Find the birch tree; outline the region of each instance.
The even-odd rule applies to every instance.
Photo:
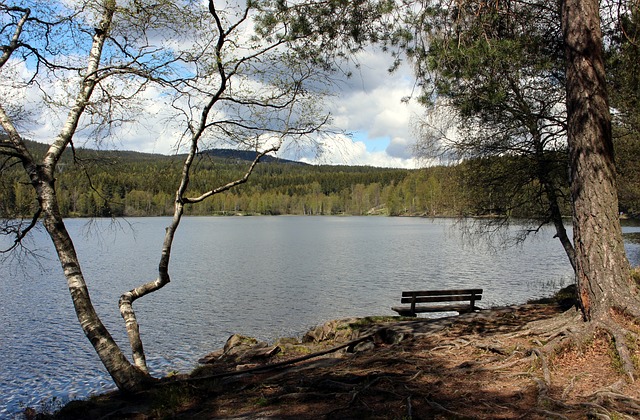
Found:
[[[42,222],[55,247],[81,327],[119,389],[130,393],[151,384],[133,302],[169,283],[171,250],[185,207],[246,182],[261,157],[277,150],[286,141],[300,141],[321,130],[328,120],[319,107],[333,68],[339,37],[326,38],[314,28],[302,31],[289,21],[275,19],[279,16],[298,17],[284,2],[249,2],[243,6],[228,4],[219,8],[215,2],[122,0],[88,0],[68,2],[0,2],[2,56],[0,60],[1,86],[0,116],[2,169],[21,165],[35,194],[31,215],[15,213],[3,221],[2,233],[13,237],[12,245],[2,253],[15,252],[32,229]],[[94,309],[75,247],[61,216],[57,198],[56,168],[63,153],[73,153],[76,142],[108,142],[129,124],[141,123],[146,108],[166,105],[167,130],[174,130],[177,150],[187,150],[176,192],[173,218],[167,229],[155,278],[121,295],[119,306],[130,341],[133,361],[129,361],[107,330]],[[260,152],[241,178],[209,186],[208,191],[192,194],[189,187],[199,150],[210,142],[220,142]],[[34,154],[29,145],[29,128],[46,122],[56,126],[44,157]],[[35,101],[42,114],[29,121],[29,101]],[[346,22],[355,10],[344,3]],[[253,31],[260,15],[270,18],[261,22],[260,31]],[[153,97],[153,102],[145,102],[145,97]]]

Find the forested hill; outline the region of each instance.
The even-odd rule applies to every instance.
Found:
[[[227,160],[234,160],[238,162],[245,161],[251,162],[257,157],[258,153],[254,151],[250,151],[227,149],[206,149],[202,154]],[[269,155],[266,155],[261,158],[260,162],[265,163],[278,163],[298,165],[307,165],[306,163],[290,160],[280,158]]]
[[[311,165],[270,157],[261,162],[247,183],[225,193],[214,196],[202,203],[187,207],[187,214],[198,215],[259,214],[331,215],[336,214],[363,215],[369,214],[446,216],[507,214],[511,216],[534,216],[541,208],[537,185],[514,185],[511,167],[520,163],[517,158],[474,161],[454,166],[442,166],[412,170],[351,166]],[[66,151],[58,168],[57,181],[61,210],[66,217],[103,216],[156,216],[172,214],[174,197],[184,156],[171,156],[124,151],[99,151],[79,148],[74,152]],[[242,176],[255,156],[253,152],[212,149],[201,153],[195,163],[190,185],[191,197],[215,188]],[[15,165],[1,170],[0,201],[5,218],[31,214],[35,198],[31,187],[19,167]],[[504,192],[499,197],[486,189],[489,182],[497,183]],[[638,208],[634,200],[621,201],[621,209]],[[38,145],[35,153],[44,154],[46,145]],[[513,213],[514,203],[519,203],[517,213]],[[570,214],[569,206],[565,203],[565,214]]]

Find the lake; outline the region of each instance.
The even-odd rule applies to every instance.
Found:
[[[482,307],[523,303],[532,298],[547,296],[572,281],[571,268],[552,230],[544,229],[521,246],[494,252],[484,246],[463,241],[452,219],[365,217],[280,217],[212,217],[184,218],[174,243],[171,268],[172,283],[135,303],[150,370],[155,375],[191,370],[202,355],[221,347],[231,334],[239,333],[270,341],[277,337],[302,335],[307,329],[330,319],[354,316],[395,315],[389,308],[398,303],[401,289],[483,287]],[[0,285],[0,417],[9,417],[26,405],[37,407],[43,399],[64,401],[114,389],[113,384],[78,325],[62,272],[49,240],[44,231],[36,231],[30,244],[40,255],[38,262],[3,261]],[[94,304],[104,323],[125,350],[129,347],[117,304],[120,294],[142,283],[154,279],[167,218],[134,218],[114,224],[109,220],[68,220]],[[627,251],[633,264],[640,263],[640,245],[627,243]],[[627,227],[625,231],[640,232],[638,227]]]

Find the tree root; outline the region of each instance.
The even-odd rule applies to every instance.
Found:
[[[393,381],[393,379],[386,375],[377,375],[371,379],[367,379],[365,383],[358,389],[353,389],[350,400],[346,407],[339,407],[324,415],[329,418],[335,417],[338,412],[347,410],[352,407],[353,407],[361,394],[384,379]],[[405,399],[405,396],[383,389],[378,389],[376,393],[384,393],[391,394],[396,397],[400,397],[401,399]],[[410,395],[406,397],[407,403],[407,410],[410,419],[411,417],[412,408],[411,401],[411,397]],[[372,411],[363,400],[361,403],[370,411]],[[416,376],[415,374],[412,379]]]
[[[515,360],[511,360],[511,357],[507,358],[504,363],[496,366],[484,367],[477,370],[481,371],[497,371],[506,369],[518,364],[523,363],[531,363],[535,357],[532,355],[524,358],[516,358]],[[506,360],[510,360],[507,363]]]
[[[473,416],[464,415],[448,409],[434,401],[426,400],[430,407],[437,411],[438,411],[452,418],[461,419],[461,420],[466,419],[472,420],[477,418]]]
[[[610,419],[615,418],[640,418],[640,400],[630,397],[619,392],[629,383],[634,383],[637,368],[632,357],[636,342],[640,341],[640,336],[634,331],[626,327],[614,317],[589,323],[583,323],[579,320],[575,313],[566,312],[555,319],[538,321],[529,324],[522,330],[512,335],[512,337],[543,336],[547,343],[538,341],[534,343],[537,347],[531,349],[529,357],[520,359],[516,362],[530,360],[539,362],[538,367],[542,377],[531,375],[538,388],[538,403],[541,408],[538,412],[550,418],[566,418],[562,413],[577,409],[577,407],[587,407],[594,418]],[[549,355],[553,355],[573,345],[581,347],[598,332],[603,332],[608,336],[615,350],[614,357],[619,360],[618,365],[624,377],[606,388],[591,395],[588,402],[582,402],[572,406],[550,397],[552,374],[548,361]],[[564,389],[561,395],[561,401],[568,397],[575,384],[577,374]],[[545,407],[556,407],[558,412],[551,410]],[[623,316],[628,317],[630,311],[624,311]],[[512,366],[514,362],[508,362],[505,367]],[[635,325],[635,319],[626,319]]]
[[[527,334],[516,333],[515,336],[524,336],[534,334],[539,336],[548,337],[559,333],[569,327],[574,326],[580,322],[580,316],[578,312],[573,309],[569,309],[563,313],[553,318],[530,322],[524,330]]]
[[[536,355],[541,364],[541,367],[543,372],[544,382],[547,388],[551,386],[551,375],[549,370],[546,356],[538,349],[532,349],[532,353]]]
[[[287,360],[283,361],[250,368],[223,372],[213,374],[187,378],[182,380],[184,382],[196,382],[233,376],[239,376],[245,374],[261,373],[277,369],[305,361],[314,358],[320,357],[330,353],[336,352],[343,349],[373,338],[373,335],[367,335],[328,349]]]
[[[603,321],[599,326],[611,335],[615,346],[616,351],[622,365],[623,370],[633,384],[635,380],[635,367],[631,356],[626,338],[626,336],[632,334],[629,330],[623,328],[612,322]]]
[[[635,306],[629,306],[624,308],[620,308],[621,313],[628,317],[633,319],[638,320],[640,319],[640,308],[639,308]]]
[[[546,410],[542,409],[538,409],[537,412],[544,415],[545,417],[550,418],[557,418],[563,420],[569,420],[569,418],[559,413]]]
[[[603,408],[605,405],[615,412],[618,415],[622,415],[629,416],[629,418],[638,418],[640,415],[640,400],[619,393],[608,391],[598,391],[591,397],[595,400],[594,404],[594,408],[603,409],[599,412],[609,412]]]

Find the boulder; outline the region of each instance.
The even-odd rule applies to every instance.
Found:
[[[228,339],[223,348],[210,353],[199,360],[199,363],[206,364],[221,362],[229,362],[237,364],[248,364],[249,361],[264,360],[268,359],[278,354],[282,349],[278,346],[269,346],[266,342],[261,342],[252,337],[243,336],[238,334],[234,334]]]
[[[351,324],[358,320],[355,318],[349,318],[345,319],[327,321],[322,325],[311,329],[305,334],[302,340],[303,343],[317,343],[329,340],[333,340],[337,343],[347,341],[357,336],[357,332],[351,328]]]

